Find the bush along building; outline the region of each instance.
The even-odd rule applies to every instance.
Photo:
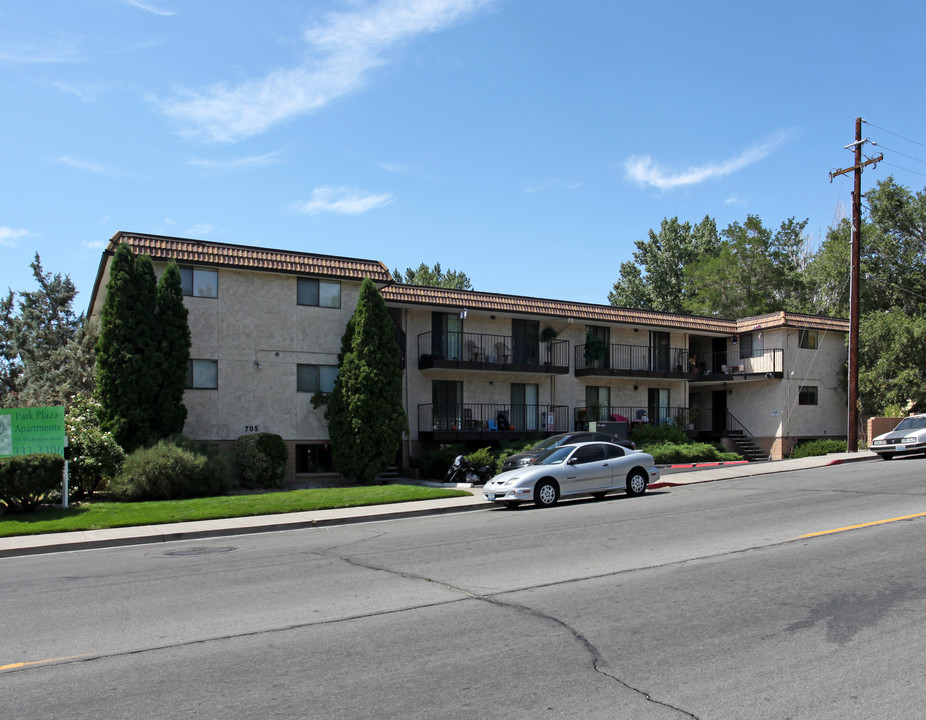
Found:
[[[676,424],[694,438],[718,442],[753,459],[781,459],[799,439],[846,438],[847,400],[843,382],[847,320],[782,312],[742,319],[697,317],[557,300],[396,284],[385,265],[378,261],[121,232],[113,236],[103,254],[91,300],[90,317],[99,317],[105,298],[110,264],[117,245],[129,244],[137,255],[149,255],[159,275],[172,258],[179,264],[192,341],[187,374],[185,435],[230,448],[239,436],[260,431],[281,435],[289,449],[287,479],[335,472],[323,407],[313,407],[312,396],[330,391],[337,375],[339,346],[365,276],[376,284],[394,321],[404,371],[403,397],[409,425],[397,464],[404,466],[430,445],[458,442],[481,448],[505,440],[526,440],[590,426],[625,434],[642,424]]]

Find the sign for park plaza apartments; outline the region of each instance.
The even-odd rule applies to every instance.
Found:
[[[14,455],[26,455],[40,453],[50,453],[64,456],[65,438],[65,416],[63,407],[39,407],[36,408],[0,409],[0,457]]]

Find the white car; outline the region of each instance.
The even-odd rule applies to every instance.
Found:
[[[878,436],[872,440],[869,449],[876,453],[884,460],[890,460],[896,455],[926,452],[926,414],[918,414],[906,417],[891,431]]]
[[[551,507],[562,497],[588,496],[603,497],[608,493],[625,492],[629,495],[643,495],[651,482],[659,479],[659,471],[651,455],[606,442],[589,442],[552,448],[538,457],[529,465],[499,474],[484,486],[483,495],[486,500],[515,507],[524,502],[533,502],[539,507]]]

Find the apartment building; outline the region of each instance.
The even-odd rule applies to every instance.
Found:
[[[188,414],[186,434],[228,446],[240,435],[263,430],[281,435],[290,447],[290,475],[333,472],[324,411],[313,408],[310,396],[333,387],[341,336],[355,306],[362,278],[369,277],[377,284],[395,323],[404,363],[404,402],[410,420],[400,462],[405,463],[429,443],[459,442],[485,447],[502,439],[525,439],[594,425],[625,432],[643,423],[676,423],[694,437],[715,440],[756,457],[783,457],[797,439],[846,436],[847,398],[840,381],[844,373],[846,320],[782,312],[734,320],[661,313],[558,300],[394,284],[386,266],[378,261],[123,232],[114,235],[103,254],[88,314],[98,316],[104,303],[110,260],[119,242],[150,256],[159,274],[172,258],[181,266],[192,338],[186,402]]]

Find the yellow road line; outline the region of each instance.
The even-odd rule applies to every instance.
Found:
[[[801,539],[814,537],[837,533],[851,530],[879,525],[922,517],[926,517],[926,512],[905,516],[848,526],[840,528],[827,530],[799,536],[797,539]]]
[[[25,667],[28,666],[44,664],[69,660],[90,656],[89,652],[84,654],[48,659],[43,660],[0,665],[0,671]]]

